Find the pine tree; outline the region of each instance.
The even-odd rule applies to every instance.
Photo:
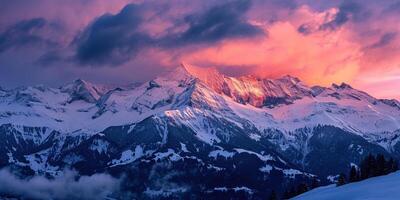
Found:
[[[375,174],[376,176],[380,176],[385,174],[386,162],[386,161],[383,155],[382,154],[378,154],[376,158],[376,170]]]
[[[375,157],[371,154],[369,154],[361,163],[361,179],[363,180],[371,177],[376,176],[377,166]]]
[[[319,182],[317,178],[315,177],[313,177],[311,185],[311,189],[317,188],[319,186]]]
[[[308,186],[304,183],[302,183],[297,186],[297,192],[296,190],[297,195],[301,194],[308,191]]]
[[[394,172],[398,170],[399,170],[398,163],[396,160],[394,160],[392,168],[392,172]]]
[[[388,174],[392,172],[394,164],[394,159],[392,158],[391,157],[387,163],[386,162],[385,170],[385,174]]]
[[[358,171],[355,166],[352,166],[350,171],[349,178],[349,182],[355,182],[359,180],[359,175]]]
[[[386,174],[393,172],[398,170],[398,166],[397,161],[396,161],[391,157],[387,163],[386,166]]]
[[[339,176],[338,180],[336,185],[338,186],[342,186],[342,185],[346,184],[346,178],[344,174],[342,172]]]
[[[296,189],[293,187],[292,188],[290,191],[291,197],[293,197],[297,195]]]
[[[361,161],[360,168],[360,177],[361,175],[360,180],[362,180],[366,179],[370,176],[369,174],[370,170],[369,169],[368,158],[370,157],[366,157]]]
[[[295,196],[296,196],[296,192],[294,188],[295,187],[291,187],[291,189],[286,191],[284,197],[284,199],[289,199]]]
[[[377,176],[377,164],[375,156],[374,156],[371,154],[369,154],[368,158],[369,172],[369,176],[366,178]]]
[[[277,200],[277,196],[275,190],[272,190],[269,200]]]
[[[391,158],[387,161],[383,154],[378,154],[376,157],[370,154],[362,160],[360,166],[359,179],[357,180],[363,180],[372,177],[376,176],[385,175],[387,174],[398,170],[398,162],[392,158]],[[350,172],[349,180],[351,183],[354,179],[353,178],[354,172],[352,168]]]

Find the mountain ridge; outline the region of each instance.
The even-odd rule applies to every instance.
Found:
[[[221,187],[232,188],[245,186],[250,193],[265,197],[272,191],[263,191],[263,187],[271,187],[281,191],[287,186],[304,181],[309,182],[317,176],[322,183],[329,182],[326,178],[347,170],[351,163],[357,163],[369,153],[377,153],[400,158],[400,110],[396,101],[377,99],[346,84],[336,85],[329,87],[307,86],[295,77],[288,76],[278,79],[264,79],[248,76],[235,78],[222,75],[214,69],[203,70],[195,66],[183,65],[147,82],[133,87],[109,89],[81,80],[57,89],[39,86],[11,90],[0,96],[0,138],[3,143],[0,147],[0,166],[12,166],[25,169],[33,173],[48,173],[55,176],[60,170],[71,167],[83,174],[89,174],[104,170],[117,173],[137,169],[147,174],[146,170],[166,162],[175,169],[189,167],[185,170],[202,169],[196,175],[217,173],[221,171],[229,175],[226,179],[236,177],[252,177],[243,182],[233,180],[212,185],[202,182],[209,191],[218,192]],[[185,178],[192,175],[183,173]],[[274,184],[278,179],[280,184]]]
[[[204,101],[202,106],[213,105],[217,108],[228,108],[228,104],[240,110],[240,104],[247,106],[246,110],[265,112],[272,114],[282,109],[286,106],[291,107],[291,104],[299,104],[293,107],[300,109],[304,103],[311,109],[323,109],[324,113],[331,112],[329,107],[333,107],[340,112],[341,107],[355,106],[345,103],[351,101],[361,105],[365,104],[364,108],[352,108],[348,111],[354,112],[355,110],[372,112],[373,115],[388,115],[384,117],[393,120],[397,118],[386,112],[387,108],[383,108],[386,113],[375,109],[384,105],[400,110],[400,103],[395,100],[377,99],[362,91],[354,89],[349,85],[344,83],[340,85],[333,84],[331,87],[307,86],[297,78],[291,76],[287,76],[277,79],[261,79],[247,76],[235,78],[226,76],[219,73],[214,69],[204,69],[186,64],[183,64],[177,68],[160,76],[153,80],[132,88],[120,88],[110,89],[101,85],[96,85],[79,79],[58,89],[41,86],[26,87],[3,92],[2,99],[3,104],[16,106],[21,110],[34,108],[29,113],[37,116],[37,110],[51,118],[55,118],[61,116],[69,110],[78,116],[83,116],[87,113],[92,113],[87,120],[98,119],[102,114],[111,115],[123,112],[127,115],[131,114],[133,118],[149,112],[148,116],[156,112],[157,108],[172,109],[182,102],[190,103],[189,99],[193,99],[190,90],[201,93],[196,100]],[[8,118],[4,116],[0,118],[0,123]],[[273,115],[276,120],[283,116]],[[186,94],[187,100],[181,99]],[[234,105],[231,100],[239,104]],[[10,110],[7,115],[15,111]],[[48,113],[50,109],[55,113]],[[62,122],[62,119],[54,119],[58,121]],[[220,99],[214,102],[213,98]],[[224,105],[216,105],[225,102]],[[208,95],[208,99],[203,98]],[[24,115],[30,116],[26,112]]]

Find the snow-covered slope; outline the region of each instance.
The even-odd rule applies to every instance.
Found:
[[[70,95],[70,99],[67,101],[70,103],[77,100],[81,100],[85,101],[89,103],[94,103],[107,91],[106,87],[97,86],[80,79],[78,79],[71,83],[64,86],[59,90],[62,92],[67,93]]]
[[[278,79],[260,79],[254,76],[230,77],[220,74],[215,69],[209,68],[201,68],[187,64],[183,64],[189,73],[196,77],[208,85],[212,89],[218,93],[225,95],[231,98],[235,101],[243,104],[247,103],[256,107],[272,107],[279,104],[291,104],[294,100],[302,98],[306,96],[311,96],[312,92],[310,88],[305,85],[297,78],[288,75]]]
[[[371,178],[360,182],[352,183],[337,187],[334,184],[327,186],[317,188],[293,198],[295,200],[336,200],[340,199],[353,200],[363,200],[367,199],[380,200],[395,200],[400,199],[400,172],[396,172],[391,174],[383,176]]]
[[[319,124],[333,125],[360,134],[365,134],[369,137],[383,133],[389,135],[400,128],[400,103],[395,100],[380,100],[372,97],[345,84],[339,86],[335,84],[328,88],[320,87],[308,87],[298,79],[290,76],[286,76],[279,79],[261,79],[249,76],[235,78],[219,74],[215,69],[204,69],[182,63],[182,66],[156,79],[136,87],[123,89],[119,88],[109,90],[103,86],[98,86],[79,79],[60,88],[50,88],[43,86],[20,88],[9,91],[2,91],[0,98],[0,124],[10,123],[29,126],[45,126],[67,132],[85,129],[95,132],[100,131],[109,126],[121,125],[137,122],[147,117],[186,106],[190,103],[197,102],[199,107],[208,107],[213,111],[223,111],[232,110],[231,114],[251,122],[261,131],[268,128],[275,128],[286,132],[305,127],[313,127]]]
[[[317,174],[324,183],[327,176],[334,175],[347,170],[351,163],[357,163],[369,153],[379,153],[400,158],[400,103],[395,100],[379,100],[346,84],[334,85],[330,87],[308,86],[295,77],[287,76],[277,79],[262,79],[251,76],[237,77],[229,77],[221,74],[216,70],[182,64],[182,65],[146,83],[123,88],[111,88],[90,83],[79,79],[60,88],[52,88],[41,86],[18,88],[11,90],[0,90],[0,140],[0,166],[16,165],[29,168],[36,173],[55,173],[65,167],[72,167],[87,173],[98,170],[111,169],[143,163],[151,163],[166,160],[173,162],[195,162],[209,173],[224,169],[227,173],[238,173],[258,180],[245,191],[262,191],[261,186],[257,181],[270,183],[279,179],[284,184],[290,184],[303,179],[307,180]],[[250,161],[251,167],[239,167]],[[228,188],[242,187],[244,185],[236,184]],[[215,189],[227,185],[215,185]]]
[[[183,68],[179,68],[171,72],[152,81],[148,82],[136,87],[124,89],[119,88],[108,90],[104,87],[95,85],[79,79],[60,88],[49,88],[42,86],[19,88],[7,92],[0,96],[0,124],[7,124],[9,123],[26,126],[43,126],[48,127],[65,132],[72,132],[83,129],[87,132],[96,133],[110,126],[129,124],[140,121],[152,115],[171,109],[174,105],[179,106],[180,101],[186,101],[179,96],[190,90],[193,78],[185,72]]]

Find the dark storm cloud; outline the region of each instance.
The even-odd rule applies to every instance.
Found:
[[[323,30],[334,30],[348,22],[349,20],[360,21],[364,20],[370,17],[371,13],[367,10],[365,10],[363,6],[358,2],[351,0],[346,0],[339,6],[339,10],[337,14],[335,16],[333,20],[321,25],[320,29]]]
[[[4,32],[0,33],[0,53],[11,48],[23,47],[24,46],[42,44],[49,45],[53,45],[53,42],[42,37],[38,32],[46,26],[47,24],[46,20],[42,18],[33,18],[35,19],[25,20],[21,21],[4,30]]]
[[[400,1],[394,1],[394,2],[390,4],[384,9],[383,10],[383,14],[399,14],[400,12]]]
[[[139,5],[129,4],[122,9],[121,12],[115,15],[107,14],[100,17],[91,24],[77,40],[78,45],[76,55],[76,57],[80,63],[93,65],[98,64],[119,64],[126,61],[139,51],[141,47],[145,47],[151,43],[151,38],[145,33],[139,31],[138,28],[142,22],[141,10]]]
[[[42,56],[41,56],[37,59],[35,63],[36,63],[42,66],[47,66],[52,65],[56,63],[61,61],[65,61],[66,59],[62,54],[60,51],[56,50],[52,51],[45,52]]]
[[[299,26],[297,30],[298,32],[304,34],[304,35],[308,35],[308,34],[312,33],[312,29],[310,25],[308,24],[303,24]]]
[[[77,46],[76,58],[82,64],[87,65],[103,65],[105,64],[118,65],[134,58],[137,53],[146,48],[152,46],[156,46],[163,49],[177,48],[184,47],[188,45],[218,42],[225,39],[251,37],[265,34],[260,28],[246,22],[245,14],[251,6],[250,1],[244,0],[237,0],[218,4],[198,14],[194,14],[183,16],[183,21],[174,22],[175,28],[179,26],[186,25],[188,28],[180,32],[176,32],[160,37],[155,37],[140,29],[145,20],[143,16],[145,8],[141,5],[131,4],[122,9],[120,13],[114,15],[106,14],[95,20],[77,40]],[[44,57],[45,61],[48,59]]]
[[[396,39],[397,35],[397,33],[395,32],[391,32],[383,34],[379,40],[380,41],[378,41],[369,47],[372,48],[378,48],[383,47],[388,45],[393,41]]]
[[[294,9],[298,7],[300,5],[295,1],[297,0],[270,0],[271,4],[279,7],[284,8]],[[263,1],[265,0],[261,0]]]
[[[251,6],[250,1],[244,0],[238,0],[215,6],[200,15],[195,15],[187,16],[185,20],[189,25],[189,28],[178,37],[178,44],[192,43],[215,42],[226,38],[249,37],[255,36],[263,34],[263,31],[259,28],[246,22],[245,14]]]

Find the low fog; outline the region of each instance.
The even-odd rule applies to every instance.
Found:
[[[70,199],[104,199],[114,191],[118,191],[120,184],[120,180],[113,177],[107,174],[95,174],[91,176],[81,176],[79,177],[77,173],[73,171],[65,171],[59,176],[53,179],[49,179],[43,176],[37,176],[27,179],[21,179],[14,175],[7,169],[2,169],[0,172],[0,194],[14,196],[31,199],[55,199],[59,200]]]

